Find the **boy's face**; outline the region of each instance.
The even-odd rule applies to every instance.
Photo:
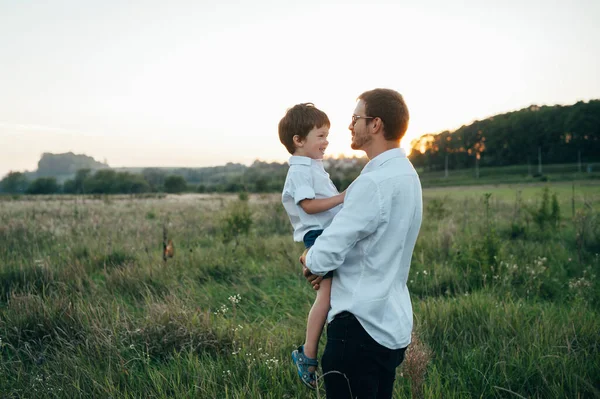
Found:
[[[296,147],[295,155],[308,157],[312,159],[322,159],[328,144],[327,138],[329,133],[329,127],[325,125],[319,128],[313,128],[304,139],[301,139],[297,136],[294,137],[294,143]]]

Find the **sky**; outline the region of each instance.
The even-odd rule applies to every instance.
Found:
[[[412,117],[402,146],[408,148],[411,140],[423,134],[454,130],[475,120],[533,105],[571,104],[600,97],[600,0],[539,0],[387,1],[275,0],[117,1],[55,0],[39,1],[0,0],[0,177],[12,170],[35,170],[42,153],[82,152],[113,167],[136,166],[203,167],[235,162],[250,164],[255,160],[284,162],[290,156],[278,140],[277,125],[289,106],[310,101],[329,115],[331,121],[328,154],[363,155],[351,150],[348,126],[359,93],[378,87],[394,88],[404,96]]]

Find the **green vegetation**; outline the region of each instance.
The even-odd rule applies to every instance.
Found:
[[[499,167],[483,167],[478,169],[478,177],[475,169],[461,169],[455,170],[449,169],[446,175],[445,170],[429,171],[425,168],[417,168],[424,187],[495,184],[523,184],[588,180],[600,180],[600,165],[596,164],[582,165],[582,172],[579,172],[579,164],[556,164],[554,165],[543,165],[543,174],[535,173],[537,167],[525,165],[515,165]]]
[[[313,397],[300,382],[290,362],[290,351],[303,340],[305,319],[315,294],[302,277],[297,260],[303,245],[292,242],[289,222],[277,195],[242,195],[196,195],[137,198],[126,196],[26,196],[0,201],[0,391],[3,397],[90,397],[289,398]],[[504,397],[600,397],[600,282],[600,185],[590,181],[542,186],[447,188],[425,189],[425,218],[415,251],[408,284],[412,293],[416,331],[403,368],[399,369],[395,397],[457,398]],[[176,247],[174,256],[163,262],[162,245],[164,228]]]
[[[48,184],[49,178],[40,178],[30,181],[25,173],[11,171],[0,183],[0,193],[17,194],[29,193],[35,194],[135,194],[164,192],[169,193],[197,192],[202,193],[237,193],[244,192],[261,193],[280,192],[283,186],[288,168],[287,163],[265,163],[257,161],[249,167],[233,164],[229,164],[221,167],[168,169],[148,168],[142,170],[120,171],[113,169],[104,169],[96,171],[89,169],[79,169],[73,178],[68,179],[62,184]],[[425,168],[417,169],[424,187],[467,185],[530,183],[586,180],[600,180],[600,166],[589,164],[583,165],[580,173],[578,164],[560,164],[558,165],[544,165],[544,173],[540,175],[532,172],[532,166],[520,165],[480,168],[477,172],[473,169],[467,169],[440,171],[430,171]],[[347,188],[358,175],[367,162],[367,158],[326,159],[328,173],[336,186],[341,191]]]
[[[582,163],[587,164],[600,162],[600,100],[592,100],[586,103],[581,101],[569,106],[533,106],[517,111],[493,116],[481,121],[476,121],[453,132],[447,131],[437,134],[426,134],[411,142],[412,149],[411,160],[415,166],[425,168],[430,171],[445,170],[447,164],[450,169],[476,168],[476,166],[504,166],[522,164],[530,164],[538,174],[546,173],[537,169],[538,163],[549,164]]]

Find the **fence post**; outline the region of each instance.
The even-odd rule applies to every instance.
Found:
[[[445,159],[445,178],[448,178],[448,155],[446,152]]]

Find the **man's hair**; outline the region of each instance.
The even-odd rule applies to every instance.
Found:
[[[387,140],[395,140],[399,141],[405,134],[408,126],[409,116],[409,112],[407,107],[401,94],[396,91],[389,89],[384,89],[378,88],[363,93],[357,98],[365,103],[366,116],[374,117],[378,117],[383,121],[384,129],[384,138]],[[367,120],[369,123],[371,120]]]
[[[317,108],[311,103],[298,104],[287,110],[286,114],[280,121],[278,127],[280,141],[286,148],[290,154],[294,153],[296,149],[292,138],[297,134],[303,140],[313,128],[320,128],[325,125],[330,128],[330,123],[329,119],[325,113]]]

